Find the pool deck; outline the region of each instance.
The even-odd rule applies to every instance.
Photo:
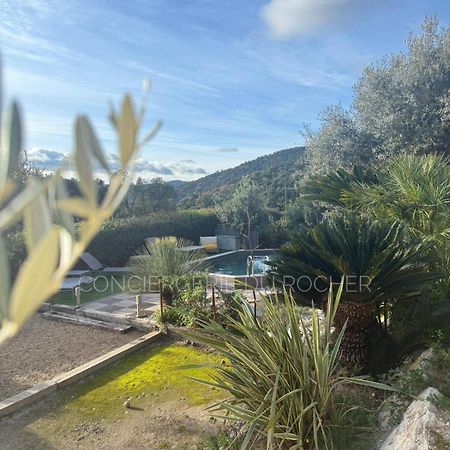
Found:
[[[113,319],[123,319],[127,320],[136,318],[136,297],[127,293],[122,293],[105,297],[83,305],[77,309],[79,314],[91,317],[98,317],[99,315],[105,318],[109,317]],[[144,315],[150,315],[159,308],[159,293],[142,294],[142,305],[141,310]]]

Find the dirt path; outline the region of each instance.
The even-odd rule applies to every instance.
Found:
[[[48,380],[61,373],[74,368],[136,338],[142,334],[134,331],[123,335],[105,330],[48,320],[39,315],[34,315],[16,336],[0,346],[0,399],[6,398],[43,381]]]
[[[136,409],[124,410],[122,418],[113,420],[100,418],[94,421],[88,419],[83,421],[68,419],[57,427],[52,427],[53,408],[59,406],[50,400],[45,400],[25,411],[0,420],[0,426],[1,450],[47,450],[54,449],[74,450],[87,449],[91,450],[110,449],[151,450],[157,449],[190,450],[195,449],[202,440],[217,433],[217,425],[210,420],[203,407],[191,407],[175,403],[162,405],[153,409]]]

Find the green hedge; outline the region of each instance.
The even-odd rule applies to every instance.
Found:
[[[187,239],[197,244],[200,236],[209,236],[215,234],[215,229],[219,222],[213,210],[196,210],[176,211],[164,213],[158,213],[148,216],[143,216],[126,219],[112,219],[105,223],[101,231],[90,245],[87,251],[91,253],[106,266],[125,266],[129,260],[144,243],[145,238],[150,237],[174,236]],[[10,232],[5,238],[13,278],[26,257],[24,237],[23,232]]]
[[[5,242],[7,250],[11,276],[13,280],[14,279],[21,265],[25,260],[27,255],[24,237],[24,233],[20,231],[11,232],[5,235]]]
[[[218,224],[218,218],[212,210],[188,210],[154,214],[150,216],[135,217],[127,219],[112,219],[105,224],[100,232],[89,246],[88,251],[107,266],[125,266],[128,261],[144,243],[145,238],[151,237],[174,236],[187,239],[197,244],[200,236],[210,236],[215,234],[215,229]]]

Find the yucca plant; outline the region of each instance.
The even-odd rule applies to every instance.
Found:
[[[366,368],[371,357],[369,353],[369,337],[388,329],[390,312],[397,302],[420,296],[429,288],[431,282],[437,278],[438,274],[428,271],[428,261],[425,244],[415,244],[407,240],[402,225],[398,223],[391,224],[375,221],[352,212],[342,212],[328,217],[321,223],[309,230],[305,229],[294,237],[292,241],[280,249],[273,263],[274,269],[271,274],[277,282],[300,293],[302,297],[310,302],[322,302],[325,309],[327,308],[324,293],[334,284],[345,278],[345,287],[340,305],[336,315],[335,326],[340,331],[347,320],[347,328],[342,345],[342,359],[349,366]]]
[[[261,301],[262,316],[255,321],[252,309],[245,305],[241,308],[238,319],[229,318],[227,328],[216,322],[201,323],[202,331],[187,334],[191,338],[211,347],[224,356],[224,364],[214,367],[213,381],[198,381],[220,389],[229,394],[229,398],[210,407],[216,417],[240,423],[244,437],[242,448],[253,448],[255,440],[263,438],[267,440],[267,448],[316,449],[333,449],[333,430],[342,420],[345,411],[335,398],[339,384],[351,382],[379,388],[391,389],[387,386],[361,378],[345,378],[338,375],[338,356],[345,329],[345,324],[336,338],[332,339],[333,320],[338,309],[344,283],[339,288],[335,300],[331,289],[328,296],[329,313],[321,319],[317,309],[312,309],[309,317],[303,316],[290,295],[286,294],[285,302],[277,298],[272,301],[263,297]]]
[[[180,281],[183,277],[192,277],[204,271],[208,266],[207,262],[205,258],[206,254],[204,250],[192,247],[192,242],[174,237],[162,237],[146,243],[137,256],[132,258],[130,266],[132,272],[137,278],[143,287],[152,285],[162,282],[163,298],[166,304],[170,305],[174,296],[177,292],[179,287]]]

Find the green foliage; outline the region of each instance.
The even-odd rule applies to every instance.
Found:
[[[136,282],[136,288],[140,287],[143,292],[148,292],[156,284],[161,283],[162,294],[166,303],[171,304],[173,300],[186,285],[186,281],[191,275],[193,282],[195,275],[207,268],[206,254],[203,249],[194,248],[190,249],[185,248],[192,246],[191,242],[173,237],[162,237],[146,243],[140,252],[137,256],[131,258],[130,263],[130,268]]]
[[[233,226],[246,240],[248,248],[252,248],[252,233],[258,225],[262,224],[267,214],[266,198],[263,190],[261,186],[257,184],[249,178],[243,178],[237,187],[235,193],[227,200],[216,205],[216,213],[223,224]]]
[[[304,228],[287,244],[280,249],[273,263],[274,268],[273,275],[280,283],[289,283],[292,279],[296,280],[293,287],[303,291],[309,298],[319,300],[322,292],[326,292],[331,283],[337,283],[344,275],[352,283],[344,294],[343,300],[350,296],[352,287],[355,294],[351,296],[352,300],[362,303],[379,303],[387,299],[411,296],[422,293],[431,280],[435,279],[436,275],[427,272],[427,260],[424,256],[424,245],[410,243],[406,241],[402,226],[398,223],[390,224],[374,221],[351,212],[344,212],[326,217],[321,223],[309,229]],[[315,286],[311,286],[311,281],[317,280]]]
[[[331,344],[333,318],[338,307],[343,284],[334,300],[331,292],[329,298],[329,313],[323,321],[319,320],[317,310],[312,309],[310,321],[302,318],[293,300],[288,296],[284,304],[265,299],[261,300],[264,313],[256,322],[250,307],[243,307],[238,320],[229,319],[230,327],[226,329],[216,322],[204,323],[202,332],[188,334],[194,338],[220,352],[227,362],[214,368],[218,371],[212,383],[206,383],[221,389],[229,394],[230,398],[217,404],[213,409],[228,420],[241,423],[244,436],[242,448],[251,448],[255,438],[262,435],[267,439],[267,448],[282,448],[289,445],[304,448],[328,449],[333,447],[332,434],[337,423],[341,424],[345,410],[336,400],[336,391],[339,385],[352,382],[377,387],[390,388],[359,378],[340,378],[337,373],[339,349],[344,329]]]
[[[228,435],[227,432],[221,432],[216,436],[206,438],[198,445],[197,450],[240,450],[240,443],[233,438]]]
[[[169,211],[173,211],[176,207],[176,193],[174,187],[160,178],[154,178],[146,183],[142,178],[138,178],[137,182],[132,184],[123,201],[116,213],[114,217],[123,217],[146,216],[154,212]]]
[[[12,231],[7,233],[4,238],[9,264],[11,278],[11,282],[15,278],[21,266],[26,258],[27,254],[23,232],[16,231]]]
[[[301,162],[304,158],[305,149],[301,146],[279,151],[269,155],[265,155],[239,165],[230,169],[220,171],[193,181],[181,184],[176,189],[180,205],[185,208],[195,208],[212,207],[216,204],[225,201],[231,197],[242,178],[249,177],[263,187],[268,206],[279,210],[284,209],[285,200],[290,200],[296,196],[294,188],[297,172],[302,170]]]
[[[152,137],[157,128],[140,142],[139,132],[144,110],[138,116],[134,112],[130,96],[124,96],[119,114],[111,111],[111,119],[118,135],[120,168],[111,178],[107,193],[100,202],[93,172],[95,164],[100,164],[111,175],[111,171],[89,120],[83,115],[76,117],[74,127],[74,151],[71,157],[79,182],[79,197],[69,197],[60,169],[46,179],[30,178],[20,191],[20,178],[22,157],[22,124],[19,106],[14,101],[2,119],[0,158],[0,264],[2,269],[0,275],[0,341],[12,336],[45,299],[57,292],[66,274],[80,257],[105,220],[112,215],[126,193],[130,180],[127,174],[132,168],[134,157],[138,149]],[[23,225],[27,256],[12,283],[7,250],[3,235],[20,223]],[[76,231],[75,218],[83,221]]]
[[[434,153],[450,154],[449,140],[450,132],[449,97],[450,69],[450,27],[439,29],[437,19],[425,19],[422,34],[410,37],[407,42],[408,52],[393,55],[365,68],[364,73],[354,88],[355,94],[353,104],[350,111],[345,111],[340,107],[333,107],[326,110],[322,116],[323,125],[317,133],[309,133],[307,137],[308,161],[308,174],[326,173],[341,167],[349,167],[354,164],[366,165],[402,153]]]
[[[418,156],[412,155],[400,155],[368,171],[356,166],[351,171],[339,170],[328,175],[314,177],[303,187],[304,197],[310,200],[318,200],[329,204],[353,209],[387,221],[402,221],[412,236],[443,244],[450,238],[450,162],[447,157],[435,155]]]
[[[275,268],[272,274],[276,281],[299,292],[302,298],[320,303],[323,299],[323,293],[344,276],[346,284],[336,322],[337,330],[348,320],[347,328],[342,347],[342,362],[349,367],[379,372],[395,362],[397,350],[402,351],[408,340],[407,336],[418,331],[427,324],[412,319],[417,297],[425,296],[440,273],[430,272],[425,244],[414,244],[407,241],[402,226],[398,223],[390,224],[374,221],[349,211],[338,214],[328,216],[320,223],[310,229],[305,229],[280,249],[272,264]],[[391,331],[395,331],[399,348],[393,345]],[[408,325],[421,325],[418,329],[409,328]],[[401,322],[402,328],[397,327]]]
[[[214,235],[215,229],[219,222],[215,213],[209,210],[199,210],[195,211],[178,211],[163,213],[157,213],[149,216],[135,217],[124,219],[112,219],[105,223],[98,234],[89,246],[88,251],[97,257],[106,266],[122,266],[126,265],[131,256],[135,255],[137,250],[142,247],[146,238],[151,237],[173,236],[198,242],[200,236],[207,236]]]

